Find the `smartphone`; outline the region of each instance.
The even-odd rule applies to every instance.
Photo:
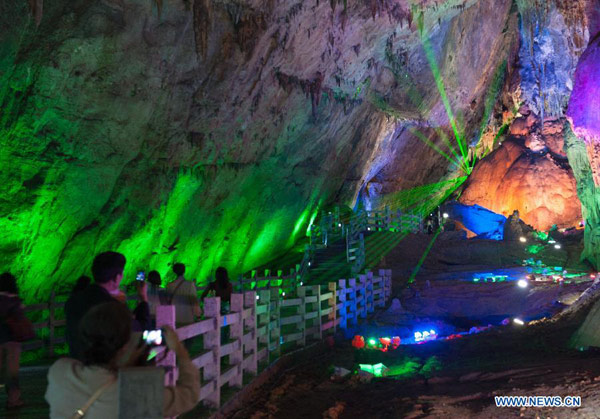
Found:
[[[145,279],[145,272],[141,271],[137,273],[136,277],[136,281],[144,281]]]
[[[145,330],[143,333],[143,339],[146,343],[147,345],[152,346],[159,346],[163,344],[162,330],[158,329],[156,330]]]

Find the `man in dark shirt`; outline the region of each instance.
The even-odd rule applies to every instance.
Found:
[[[70,357],[81,360],[81,345],[78,330],[80,321],[90,308],[102,303],[113,301],[122,301],[119,286],[123,276],[123,272],[126,261],[125,256],[116,252],[105,252],[96,256],[93,262],[92,271],[94,282],[85,289],[72,295],[65,304],[66,324],[65,336],[69,347]],[[137,289],[140,302],[134,312],[135,320],[132,316],[133,330],[142,330],[147,327],[150,317],[146,291],[146,284],[144,281]]]

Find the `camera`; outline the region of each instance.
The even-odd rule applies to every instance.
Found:
[[[136,281],[140,281],[140,282],[145,280],[145,272],[141,271],[137,273],[136,277]]]
[[[156,330],[145,330],[143,333],[142,337],[146,344],[150,346],[159,346],[163,344],[162,330],[158,329]]]

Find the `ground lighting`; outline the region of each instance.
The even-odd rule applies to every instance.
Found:
[[[520,242],[525,243],[527,241],[525,237],[520,237]]]
[[[527,288],[528,286],[528,281],[523,279],[519,279],[521,280],[518,280],[517,285],[522,288]]]
[[[524,321],[518,318],[514,318],[513,321],[515,324],[519,325],[523,325],[525,324]]]

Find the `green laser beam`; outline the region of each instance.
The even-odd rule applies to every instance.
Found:
[[[453,160],[444,152],[436,145],[432,142],[422,133],[414,128],[410,128],[409,131],[413,134],[420,140],[439,154],[451,163],[457,167],[461,167],[460,160],[456,161]]]
[[[432,239],[425,250],[418,263],[412,273],[408,281],[408,285],[414,283],[415,279],[416,276],[425,260],[432,248],[434,243],[438,236],[441,232],[441,228],[438,228]]]

